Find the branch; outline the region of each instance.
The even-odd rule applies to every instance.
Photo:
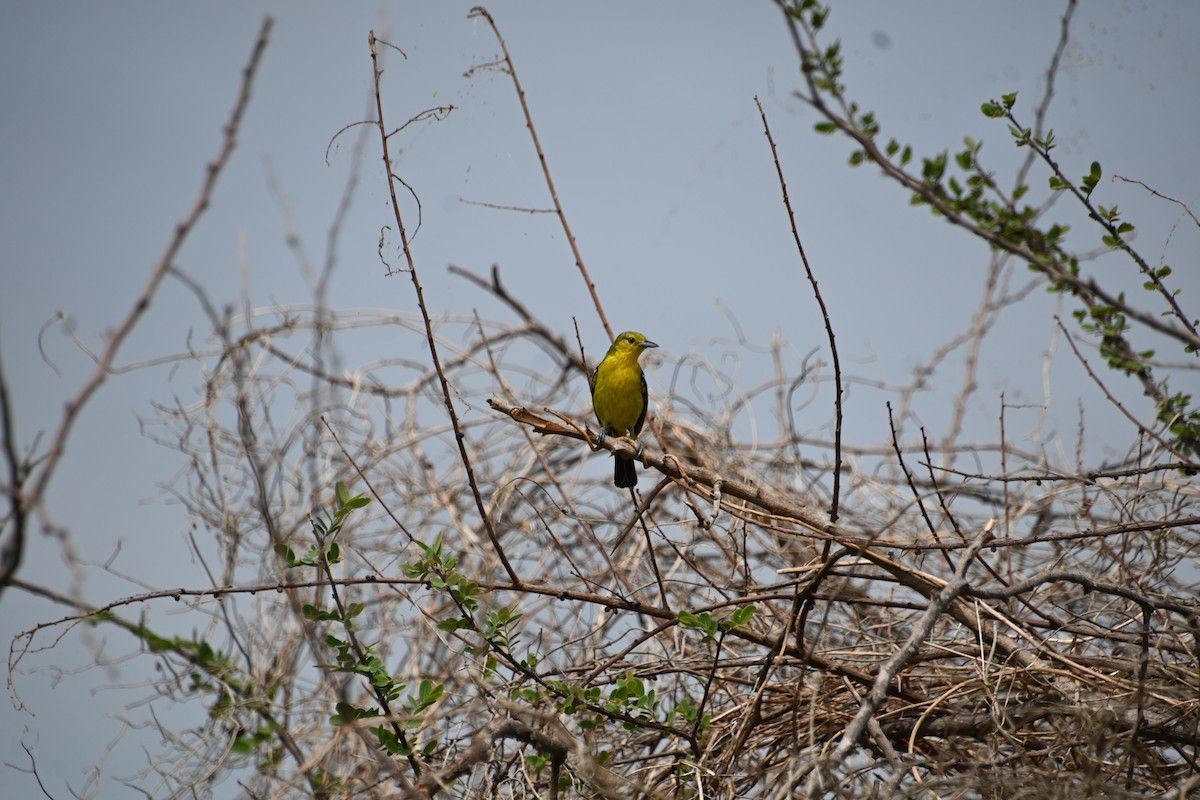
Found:
[[[806,254],[796,226],[795,215],[791,205],[786,183],[778,157],[776,146],[760,101],[755,96],[755,102],[760,114],[771,151],[795,243],[817,302],[820,308],[831,349],[835,386],[834,464],[831,502],[829,515],[832,522],[837,522],[838,514],[842,463],[843,389],[840,362],[834,333],[827,308]]]
[[[813,515],[803,503],[763,483],[749,483],[725,476],[712,469],[683,463],[673,455],[659,455],[643,449],[641,460],[644,465],[656,469],[689,489],[703,487],[710,490],[719,482],[724,495],[749,502],[768,512],[767,517],[782,517],[816,533],[839,539],[850,535],[834,523],[827,522]],[[596,444],[584,427],[574,424],[569,427],[532,412],[526,408],[513,405],[493,396],[488,402],[490,407],[522,424],[530,426],[537,433],[565,436]],[[598,447],[627,458],[637,459],[638,449],[629,438],[607,437]]]
[[[541,146],[525,95],[504,39],[500,33],[494,19],[488,10],[481,6],[476,6],[468,13],[468,18],[483,16],[491,27],[502,49],[506,68],[512,79],[538,158],[556,213],[573,254],[578,268],[591,296],[601,322],[610,340],[614,339],[614,333],[605,314],[594,284],[584,263],[582,256],[559,199],[546,157]]]
[[[521,581],[506,555],[485,505],[477,483],[471,459],[466,447],[465,436],[452,399],[449,384],[442,366],[431,321],[411,249],[409,236],[405,226],[395,188],[397,182],[404,183],[394,173],[391,161],[381,95],[382,71],[378,63],[377,40],[373,31],[368,34],[372,65],[375,101],[377,115],[376,124],[381,138],[381,157],[384,163],[393,215],[397,225],[408,270],[413,285],[422,319],[433,365],[437,373],[443,398],[455,435],[455,439],[478,512],[498,559],[515,586],[521,586]]]

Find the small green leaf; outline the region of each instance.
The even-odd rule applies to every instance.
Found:
[[[1092,162],[1089,174],[1083,177],[1081,181],[1081,185],[1084,191],[1085,195],[1089,197],[1099,182],[1102,175],[1102,171],[1099,162]],[[1102,210],[1102,216],[1106,216],[1110,219],[1113,218]]]
[[[236,738],[231,747],[231,752],[238,755],[248,755],[254,751],[256,743],[252,737],[243,737]]]
[[[990,101],[982,104],[981,106],[981,110],[984,115],[989,118],[996,118],[1003,117],[1006,109]]]
[[[471,629],[474,627],[473,623],[469,620],[458,617],[439,621],[438,628],[444,631],[453,632],[462,629]]]
[[[923,165],[922,170],[923,176],[928,183],[934,184],[939,183],[944,174],[947,158],[946,152],[944,152],[935,157],[923,159]]]
[[[756,611],[756,607],[753,603],[737,609],[731,616],[730,621],[735,627],[743,625],[750,620]]]
[[[276,553],[285,563],[287,567],[292,568],[300,565],[297,560],[293,549],[284,544],[277,544],[274,549]]]

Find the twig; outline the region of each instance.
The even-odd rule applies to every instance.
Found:
[[[572,252],[577,266],[593,301],[597,313],[610,341],[615,335],[607,319],[594,284],[586,267],[582,256],[561,204],[549,167],[548,161],[542,149],[527,101],[505,41],[491,13],[483,6],[476,6],[468,13],[468,18],[480,16],[486,19],[493,31],[503,52],[505,66],[513,82],[538,158],[556,213]]]
[[[1186,203],[1173,197],[1163,194],[1152,188],[1140,180],[1128,178],[1114,174],[1113,178],[1124,182],[1137,184],[1154,196],[1158,197],[1180,206],[1183,210],[1193,221],[1200,228],[1200,221]]]
[[[1156,441],[1175,456],[1182,459],[1186,459],[1186,454],[1178,451],[1174,446],[1155,431],[1144,424],[1125,408],[1121,401],[1115,397],[1092,369],[1088,361],[1082,354],[1076,345],[1073,338],[1067,330],[1059,317],[1055,315],[1055,321],[1064,336],[1077,359],[1094,382],[1110,402],[1116,408],[1139,430]],[[1194,467],[1194,462],[1189,461],[1189,466]]]
[[[372,30],[369,37],[377,115],[376,123],[380,133],[381,155],[388,180],[389,195],[410,277],[417,299],[433,364],[437,373],[445,407],[450,418],[459,452],[480,517],[496,554],[515,587],[520,587],[522,582],[506,555],[482,498],[466,446],[465,438],[451,394],[449,384],[442,366],[428,310],[395,189],[398,180],[393,171],[386,129],[380,88],[382,71],[378,63],[377,40]]]
[[[891,434],[893,450],[920,512],[927,528],[936,539],[937,535],[937,530],[928,513],[921,494],[916,488],[913,477],[904,460],[901,448],[899,444],[890,400],[886,404],[889,420],[889,427]]]
[[[835,385],[835,423],[833,484],[829,515],[832,522],[836,522],[838,518],[842,464],[843,390],[840,363],[835,336],[828,311],[800,238],[775,142],[772,135],[761,103],[756,95],[755,99],[771,151],[794,241],[805,269],[806,275],[813,289],[813,293],[821,311],[827,336],[830,343]]]

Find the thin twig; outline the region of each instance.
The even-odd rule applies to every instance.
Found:
[[[770,148],[793,238],[815,297],[821,311],[827,336],[829,341],[834,372],[835,394],[834,467],[832,471],[832,491],[829,515],[832,522],[836,522],[838,517],[842,463],[843,388],[840,363],[835,336],[827,307],[800,238],[775,142],[772,135],[761,103],[756,95],[754,99],[759,111]]]
[[[382,71],[378,62],[377,40],[372,30],[369,37],[377,115],[376,121],[381,141],[381,155],[388,180],[389,196],[410,278],[416,295],[432,362],[437,373],[445,407],[454,430],[456,443],[467,475],[467,481],[473,495],[478,512],[496,554],[515,587],[520,587],[522,581],[509,561],[482,498],[466,446],[465,438],[451,394],[450,387],[441,363],[431,319],[425,301],[408,235],[395,189],[398,180],[393,171],[384,117],[381,93]]]
[[[524,92],[506,44],[491,13],[483,6],[476,6],[468,13],[468,18],[479,16],[485,18],[491,27],[503,52],[504,63],[514,85],[551,199],[578,268],[588,290],[598,315],[610,341],[614,339],[615,335],[607,319],[594,283],[589,274],[559,198],[549,167],[548,161],[542,148]]]

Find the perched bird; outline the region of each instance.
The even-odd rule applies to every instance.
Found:
[[[645,420],[648,404],[648,393],[645,378],[639,364],[639,359],[645,349],[659,346],[639,332],[627,331],[618,335],[592,376],[591,389],[594,409],[601,428],[598,444],[606,435],[629,436],[636,440]],[[614,455],[614,484],[620,488],[636,487],[637,479],[635,462]],[[642,446],[639,442],[638,451],[640,456]]]

